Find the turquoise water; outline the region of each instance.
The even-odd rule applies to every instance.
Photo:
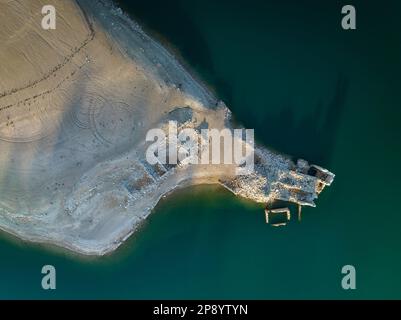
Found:
[[[357,31],[345,31],[340,28],[341,5],[339,1],[236,1],[155,1],[149,2],[119,1],[157,37],[168,43],[186,62],[227,104],[234,113],[236,119],[248,128],[254,128],[259,141],[282,152],[307,159],[326,167],[336,173],[334,184],[322,193],[315,208],[304,208],[302,223],[293,222],[284,228],[273,228],[264,224],[263,207],[236,198],[222,188],[210,186],[193,187],[177,193],[161,202],[138,234],[131,238],[120,250],[106,258],[85,260],[67,253],[22,243],[4,236],[0,242],[0,298],[335,298],[346,299],[369,298],[401,298],[401,213],[399,207],[401,170],[400,129],[401,109],[401,4],[397,1],[372,2],[352,1],[357,10]],[[40,289],[41,266],[52,263],[57,269],[57,290],[48,293]],[[341,267],[347,264],[355,265],[357,274],[357,289],[351,292],[341,289]]]

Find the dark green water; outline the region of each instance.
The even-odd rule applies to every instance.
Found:
[[[254,128],[259,141],[280,151],[310,160],[326,167],[336,173],[335,183],[323,193],[317,202],[318,207],[304,209],[303,222],[276,229],[265,224],[262,207],[234,198],[231,194],[217,187],[193,187],[177,193],[161,202],[142,230],[113,255],[101,259],[85,260],[6,239],[0,240],[0,298],[337,298],[344,299],[367,298],[401,298],[401,213],[399,208],[401,172],[401,125],[401,3],[397,1],[352,1],[357,10],[357,31],[343,31],[340,26],[342,1],[230,1],[226,0],[183,1],[126,1],[122,4],[147,27],[174,46],[190,66],[225,100],[237,119],[248,128]],[[52,263],[57,269],[57,290],[47,293],[40,288],[41,266]],[[347,264],[355,265],[357,274],[357,290],[347,292],[341,288],[341,267]]]

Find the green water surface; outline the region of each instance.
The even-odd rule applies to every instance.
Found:
[[[257,298],[331,298],[348,299],[371,298],[401,298],[401,214],[398,201],[401,197],[401,125],[401,1],[305,1],[207,0],[137,1],[120,0],[121,5],[142,23],[157,38],[169,43],[191,69],[211,87],[227,104],[238,121],[248,128],[254,128],[259,142],[296,158],[301,157],[328,168],[337,175],[333,185],[322,193],[317,202],[317,208],[305,208],[301,224],[294,221],[284,228],[274,228],[264,223],[263,207],[235,197],[218,186],[201,186],[185,189],[162,201],[139,232],[111,256],[99,259],[84,259],[61,251],[19,242],[3,234],[0,240],[0,298]],[[352,3],[357,8],[357,30],[345,31],[341,28],[341,6]],[[57,288],[54,292],[41,290],[41,266],[51,264],[57,268]],[[355,266],[357,274],[357,290],[341,289],[341,267],[348,264]]]

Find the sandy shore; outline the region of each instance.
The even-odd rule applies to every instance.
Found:
[[[165,128],[169,120],[178,121],[180,128],[198,128],[206,122],[209,128],[231,128],[229,109],[209,92],[205,86],[193,78],[168,51],[142,31],[140,27],[107,0],[98,1],[84,0],[58,0],[50,1],[57,9],[58,19],[57,30],[47,31],[40,28],[42,0],[33,0],[22,4],[0,0],[0,38],[6,45],[0,48],[0,59],[7,62],[0,67],[0,229],[28,241],[53,244],[85,255],[103,255],[113,251],[137,229],[150,213],[161,197],[175,189],[193,184],[218,183],[240,196],[264,203],[276,199],[286,200],[303,205],[314,206],[314,199],[330,181],[309,172],[309,165],[305,162],[294,163],[286,157],[272,152],[260,146],[255,151],[257,162],[254,174],[239,178],[234,175],[235,165],[189,165],[152,167],[146,161],[146,132],[152,128]],[[12,21],[27,21],[23,25]],[[322,169],[324,174],[331,174]]]

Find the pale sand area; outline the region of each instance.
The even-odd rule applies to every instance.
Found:
[[[313,206],[313,201],[325,186],[331,184],[334,175],[318,167],[310,167],[304,160],[295,164],[288,158],[259,146],[255,152],[256,170],[253,175],[234,177],[234,165],[210,165],[150,166],[145,159],[146,144],[145,137],[149,129],[158,127],[165,128],[169,120],[177,120],[181,128],[199,128],[207,123],[209,128],[230,128],[230,110],[189,74],[169,52],[143,32],[140,28],[107,0],[30,0],[18,1],[0,0],[0,229],[26,240],[51,244],[89,255],[102,255],[114,250],[137,229],[143,219],[148,216],[161,197],[176,188],[199,183],[219,183],[238,195],[262,203],[277,199]],[[43,30],[41,26],[41,7],[50,4],[57,8],[57,30]]]

